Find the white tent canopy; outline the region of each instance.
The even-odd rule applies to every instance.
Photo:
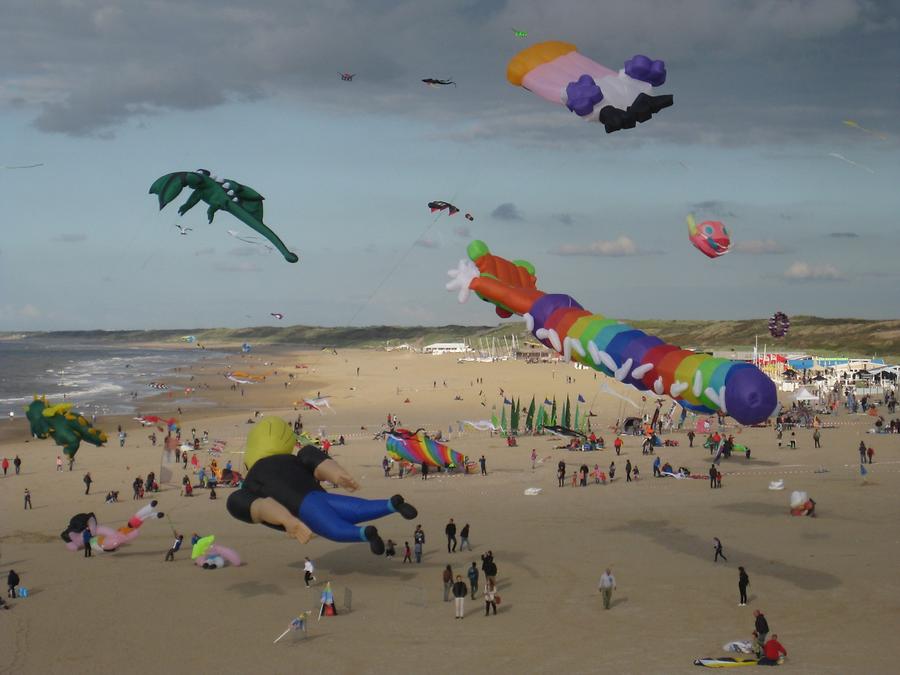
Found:
[[[815,395],[810,393],[806,388],[802,388],[794,394],[793,399],[798,402],[807,401],[818,401],[819,397]]]

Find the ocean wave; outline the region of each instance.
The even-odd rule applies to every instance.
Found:
[[[119,393],[125,390],[121,385],[110,383],[102,383],[88,389],[75,391],[55,392],[49,392],[41,394],[57,403],[62,402],[55,399],[61,399],[66,396],[66,400],[77,399],[83,399],[90,396],[99,396]],[[29,394],[29,396],[5,398],[0,398],[0,405],[7,405],[21,403],[27,403],[33,400],[34,396]]]

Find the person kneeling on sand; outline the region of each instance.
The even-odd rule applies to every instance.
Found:
[[[770,666],[778,665],[783,662],[782,656],[787,657],[787,651],[778,640],[778,634],[773,634],[771,638],[765,643],[764,650],[764,656],[757,662],[761,666],[765,665]]]

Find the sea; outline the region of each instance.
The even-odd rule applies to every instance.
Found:
[[[78,411],[90,415],[119,415],[149,410],[145,399],[166,392],[154,387],[150,383],[163,383],[176,392],[191,386],[189,366],[207,363],[222,363],[226,354],[187,346],[183,349],[156,349],[123,347],[106,344],[77,343],[55,339],[27,338],[18,340],[0,340],[0,415],[4,418],[24,416],[24,409],[35,395],[46,395],[51,403],[72,402]],[[188,398],[179,398],[178,406],[194,406],[208,404],[202,397],[202,391],[196,391]]]

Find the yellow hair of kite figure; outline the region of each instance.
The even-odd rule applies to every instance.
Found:
[[[58,414],[64,414],[70,419],[74,419],[74,417],[70,417],[66,414],[73,408],[73,403],[61,403],[45,407],[41,414],[45,417],[52,417]]]
[[[509,61],[507,68],[507,78],[510,83],[516,86],[522,86],[523,79],[531,71],[540,66],[577,49],[574,44],[558,41],[548,41],[533,45],[520,52]]]
[[[274,417],[263,417],[248,434],[244,456],[244,464],[249,471],[257,461],[269,456],[293,453],[297,439],[289,424],[280,418]]]

